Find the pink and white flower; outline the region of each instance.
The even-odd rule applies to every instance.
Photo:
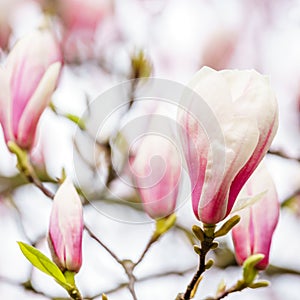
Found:
[[[270,86],[268,78],[254,71],[248,71],[226,70],[218,72],[205,66],[195,76],[188,87],[193,93],[188,92],[183,95],[183,102],[185,109],[180,109],[178,116],[178,121],[181,127],[180,132],[183,149],[187,163],[192,189],[192,203],[195,216],[201,221],[208,224],[216,224],[225,218],[230,212],[242,187],[261,161],[270,146],[278,127],[278,111],[276,99]],[[215,139],[216,131],[222,139]]]
[[[8,56],[5,65],[0,68],[0,87],[1,91],[0,100],[1,109],[0,114],[0,122],[3,129],[6,142],[13,141],[23,148],[31,148],[34,142],[37,124],[41,115],[50,101],[50,97],[55,89],[58,79],[61,66],[61,53],[59,47],[51,33],[46,30],[38,30],[21,39],[17,43]]]
[[[81,201],[72,183],[69,179],[66,179],[57,192],[54,198],[50,219],[48,241],[53,260],[62,271],[66,270],[76,272],[80,270],[82,263],[82,244],[83,222],[83,214]]]
[[[93,53],[95,41],[95,36],[98,26],[102,24],[106,18],[112,14],[113,5],[111,0],[66,0],[57,2],[57,13],[60,17],[62,21],[64,33],[63,34],[63,39],[62,43],[64,48],[64,56],[68,61],[78,59],[82,57],[89,58],[93,56]]]

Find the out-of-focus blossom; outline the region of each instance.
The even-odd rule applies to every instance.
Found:
[[[59,13],[62,18],[64,23],[66,27],[81,30],[90,30],[94,32],[96,29],[98,24],[107,14],[111,12],[112,6],[111,0],[89,0],[85,1],[77,0],[66,0],[59,3]]]
[[[172,142],[164,137],[159,135],[150,134],[144,137],[137,149],[137,154],[131,162],[131,167],[136,185],[141,197],[144,209],[151,218],[156,219],[167,216],[173,213],[175,209],[181,173],[181,162],[178,150]]]
[[[261,199],[244,209],[239,214],[242,220],[232,229],[232,234],[237,262],[242,265],[245,260],[251,255],[256,254],[264,254],[264,258],[256,266],[257,269],[264,269],[268,266],[269,260],[269,255],[273,233],[277,225],[279,217],[279,202],[275,186],[270,175],[263,165],[258,167],[249,179],[242,190],[239,197],[244,196],[253,197],[265,191]]]
[[[278,124],[278,114],[277,103],[273,92],[270,87],[268,78],[254,71],[244,71],[226,70],[218,72],[206,67],[199,71],[188,86],[201,97],[188,97],[184,99],[187,110],[180,110],[178,114],[182,144],[188,166],[192,192],[192,203],[194,212],[197,218],[205,223],[214,224],[224,219],[230,212],[238,194],[245,183],[263,158],[269,147],[277,130]],[[215,118],[214,123],[210,117],[207,123],[203,122],[208,118],[203,108],[207,106]],[[224,139],[223,144],[210,135],[217,131],[221,131],[220,133]],[[218,157],[224,157],[224,165],[220,164],[214,159]]]
[[[88,0],[84,1],[80,0],[66,0],[58,2],[57,7],[57,13],[62,20],[64,28],[63,38],[64,54],[67,60],[73,60],[82,56],[87,57],[92,55],[95,34],[98,27],[107,16],[111,15],[113,6],[111,0]]]
[[[4,67],[0,68],[0,90],[1,88],[0,103],[2,108],[0,114],[0,121],[3,129],[6,142],[13,141],[23,148],[28,148],[32,147],[35,137],[37,124],[41,115],[48,104],[51,96],[56,86],[61,66],[61,53],[57,43],[51,33],[47,30],[38,30],[22,38],[14,47],[8,57]]]
[[[212,34],[206,44],[203,51],[202,60],[202,65],[210,67],[216,70],[221,70],[227,68],[234,53],[236,47],[237,41],[237,33],[233,31],[227,30],[219,30]]]
[[[82,205],[79,197],[72,183],[69,179],[66,179],[57,192],[54,198],[50,220],[48,241],[53,260],[63,272],[66,270],[76,272],[80,270],[82,263],[82,244],[83,222],[83,218]]]

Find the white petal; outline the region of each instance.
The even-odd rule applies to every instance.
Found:
[[[233,104],[230,87],[225,79],[221,73],[207,67],[203,67],[200,71],[199,70],[188,85],[189,88],[193,90],[200,95],[205,102],[213,111],[220,122],[230,117],[231,108]],[[189,100],[183,99],[183,104]]]
[[[251,156],[258,142],[259,133],[252,119],[248,118],[236,118],[232,120],[231,124],[227,124],[227,128],[224,132],[225,140],[225,156],[226,160],[224,166],[216,164],[212,161],[209,162],[207,167],[203,195],[199,208],[199,210],[209,204],[218,190],[224,190],[225,195],[228,193],[230,185],[235,176],[248,160]],[[217,181],[214,179],[218,177],[218,174],[222,174],[222,181]],[[227,207],[227,202],[223,201],[224,208]],[[221,212],[222,208],[220,208]]]

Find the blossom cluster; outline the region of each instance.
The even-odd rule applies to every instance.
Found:
[[[168,138],[154,131],[142,136],[128,159],[127,172],[130,176],[145,214],[156,223],[157,227],[149,245],[158,239],[169,227],[170,217],[175,216],[180,207],[178,204],[185,171],[190,181],[188,203],[194,215],[193,221],[201,222],[205,228],[214,228],[227,222],[236,214],[240,216],[240,222],[232,228],[232,237],[237,263],[241,265],[250,257],[257,254],[263,254],[262,259],[255,264],[256,271],[268,268],[272,238],[279,219],[279,201],[275,186],[263,160],[270,147],[278,128],[278,112],[277,101],[268,78],[254,70],[216,70],[209,67],[203,67],[192,78],[181,95],[176,110],[176,128],[171,128]],[[60,80],[64,63],[71,60],[75,61],[78,54],[78,34],[83,44],[87,44],[92,40],[98,25],[113,10],[110,1],[103,1],[101,8],[93,6],[93,1],[86,1],[85,5],[80,1],[70,0],[50,5],[52,1],[43,1],[43,10],[61,17],[62,37],[61,41],[48,24],[23,37],[12,47],[0,68],[0,122],[8,149],[18,157],[18,170],[53,200],[48,232],[48,243],[54,265],[59,270],[55,278],[70,293],[78,292],[74,282],[68,276],[79,272],[82,265],[82,243],[85,224],[80,187],[75,186],[68,175],[55,182],[60,184],[55,194],[51,195],[39,180],[32,164],[34,150],[38,141],[39,125],[42,115],[51,103],[51,99]],[[208,238],[212,248],[215,231],[211,236],[201,231],[197,236],[201,242]],[[107,143],[97,142],[107,157],[112,150]],[[0,46],[7,48],[7,31],[3,35],[0,31]],[[143,74],[149,74],[150,65],[144,64]],[[135,63],[144,63],[142,55]],[[77,125],[82,126],[77,119]]]

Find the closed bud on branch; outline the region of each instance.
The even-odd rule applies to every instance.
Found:
[[[261,199],[256,202],[251,206],[244,209],[240,212],[241,220],[232,230],[232,234],[237,262],[241,265],[250,256],[254,254],[263,254],[264,258],[257,263],[256,268],[259,269],[264,269],[268,266],[269,260],[269,255],[273,233],[277,225],[279,217],[279,203],[277,193],[272,179],[264,166],[260,165],[247,182],[242,191],[241,192],[241,196],[254,196],[260,193],[264,190],[266,191],[263,195]]]
[[[83,222],[83,214],[81,201],[71,181],[67,178],[59,188],[54,198],[50,220],[48,239],[48,241],[53,260],[62,271],[67,271],[77,272],[80,270],[82,262],[82,244]]]

